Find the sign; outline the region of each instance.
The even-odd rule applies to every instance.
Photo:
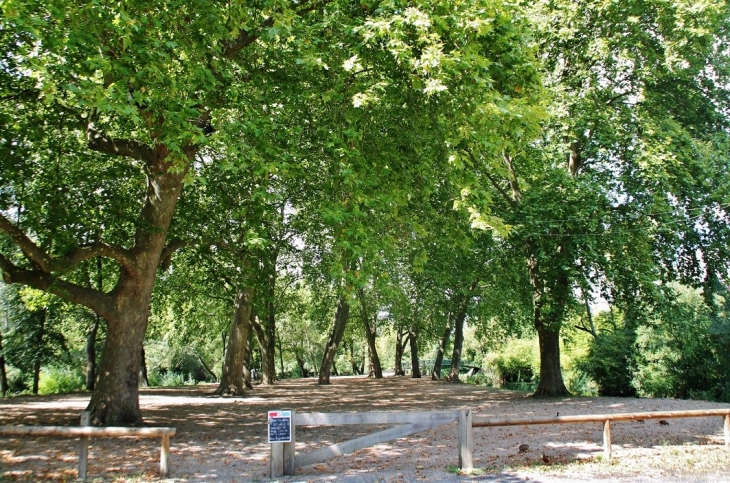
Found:
[[[291,411],[268,411],[268,443],[280,443],[291,442],[291,423]]]

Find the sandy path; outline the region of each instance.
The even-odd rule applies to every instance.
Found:
[[[730,482],[730,452],[723,447],[722,418],[672,419],[667,427],[653,421],[612,424],[614,463],[607,464],[596,461],[602,450],[602,429],[599,423],[474,429],[475,465],[485,472],[471,477],[448,474],[447,467],[457,465],[457,424],[447,425],[300,469],[284,481],[438,481],[451,482],[475,480],[513,482],[603,481]],[[214,386],[143,390],[140,402],[148,425],[173,426],[179,430],[172,443],[171,482],[234,482],[267,481],[268,445],[266,441],[266,410],[291,409],[302,412],[404,411],[470,408],[483,415],[520,417],[607,413],[730,407],[726,404],[664,399],[576,398],[557,400],[536,400],[515,392],[402,378],[375,380],[360,378],[334,378],[330,386],[318,386],[315,380],[287,380],[268,388],[259,386],[245,398],[219,398],[210,396]],[[73,440],[17,438],[0,439],[0,481],[66,481],[76,478],[77,445]],[[100,481],[156,481],[160,443],[156,440],[114,440],[93,440],[90,453],[89,476]],[[0,399],[0,424],[75,425],[89,398],[85,395]],[[371,432],[378,428],[337,427],[297,428],[297,452],[305,452]],[[520,454],[519,444],[529,444],[529,450]]]

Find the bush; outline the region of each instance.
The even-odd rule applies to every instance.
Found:
[[[487,355],[484,362],[485,370],[491,370],[496,376],[499,385],[503,385],[508,383],[525,382],[531,382],[539,372],[539,353],[536,339],[510,339],[503,347],[500,353],[496,355]]]
[[[40,374],[39,385],[39,394],[45,395],[52,394],[63,394],[83,391],[85,388],[85,377],[80,371],[67,368],[59,368],[51,366],[43,369]]]
[[[634,365],[634,338],[632,333],[620,328],[612,332],[608,331],[602,332],[594,339],[586,357],[575,362],[577,377],[581,374],[587,379],[592,379],[595,383],[598,394],[604,396],[633,396],[637,392],[632,382]]]
[[[163,373],[155,372],[152,374],[148,374],[148,381],[151,387],[177,387],[187,385],[196,385],[197,381],[189,374],[184,374],[177,372],[165,372]]]

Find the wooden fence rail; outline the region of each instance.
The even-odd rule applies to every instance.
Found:
[[[88,414],[82,414],[82,426],[78,427],[54,426],[0,426],[0,436],[41,436],[64,437],[79,437],[81,441],[79,455],[79,479],[86,479],[88,456],[88,438],[114,437],[161,438],[160,473],[162,477],[167,477],[169,473],[170,438],[176,434],[176,428],[164,427],[147,427],[143,428],[129,427],[95,427],[85,426],[88,422]]]
[[[730,408],[721,409],[604,414],[525,418],[496,418],[477,415],[468,409],[445,411],[352,413],[292,413],[291,443],[271,443],[270,476],[273,478],[285,475],[293,475],[296,468],[323,461],[332,457],[353,452],[359,449],[406,436],[452,422],[458,421],[458,451],[459,467],[465,470],[473,470],[473,428],[523,425],[603,422],[604,461],[609,461],[611,457],[611,421],[620,421],[719,416],[724,419],[724,432],[725,446],[730,449]],[[404,424],[340,443],[306,454],[295,454],[296,437],[296,426],[345,425],[362,425],[365,424]]]
[[[724,419],[724,432],[725,446],[730,449],[730,409],[707,409],[701,410],[666,411],[629,413],[602,414],[596,415],[580,415],[532,418],[492,418],[481,416],[473,416],[472,427],[486,427],[528,425],[603,422],[603,448],[604,458],[607,462],[611,457],[611,421],[632,421],[655,419],[663,419],[720,416]]]

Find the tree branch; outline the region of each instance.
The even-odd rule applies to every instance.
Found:
[[[45,272],[49,273],[52,271],[54,262],[51,256],[39,247],[20,229],[13,224],[0,212],[0,232],[4,233],[18,246],[29,261],[36,267]]]
[[[94,243],[82,246],[67,254],[62,259],[55,259],[39,247],[20,229],[11,223],[4,215],[0,214],[0,232],[4,232],[21,250],[35,268],[49,275],[55,272],[62,272],[74,267],[84,261],[101,256],[116,260],[128,271],[132,270],[133,263],[130,253],[123,248],[102,243]]]
[[[188,241],[179,239],[170,240],[164,248],[161,255],[161,266],[163,270],[167,270],[171,263],[171,257],[174,252],[187,246],[189,243]]]
[[[247,47],[258,39],[260,35],[259,33],[253,33],[249,31],[242,30],[236,39],[228,43],[223,50],[223,56],[228,59],[231,60],[242,50]],[[261,26],[261,28],[266,28],[274,26],[274,21],[273,17],[268,17]]]
[[[57,296],[67,301],[88,307],[104,318],[112,313],[114,305],[111,297],[101,291],[61,280],[44,271],[38,270],[27,270],[16,266],[0,253],[0,268],[2,272],[4,282],[8,284],[16,283],[28,286]]]
[[[106,257],[117,261],[126,271],[132,271],[133,267],[133,260],[129,251],[119,246],[109,245],[99,242],[82,246],[66,255],[58,262],[53,263],[53,271],[67,270],[76,266],[82,262],[97,257]]]
[[[89,127],[87,133],[88,146],[91,150],[109,155],[130,157],[149,164],[153,160],[154,152],[152,148],[142,143],[128,139],[115,139],[107,137]]]

